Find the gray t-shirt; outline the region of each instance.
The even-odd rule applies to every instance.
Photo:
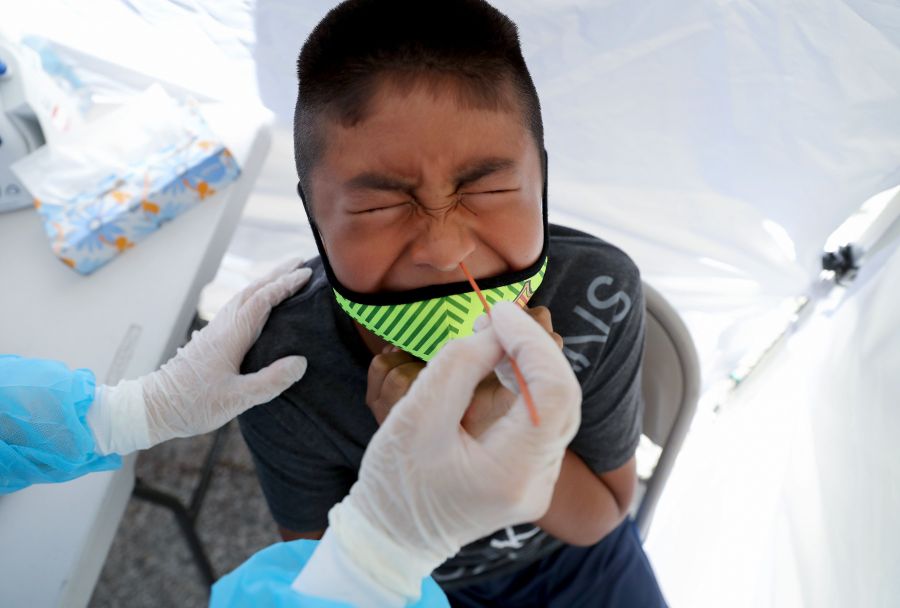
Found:
[[[347,494],[356,478],[364,450],[378,426],[365,401],[368,367],[372,357],[347,315],[337,305],[318,257],[308,264],[315,272],[306,287],[274,309],[261,335],[242,363],[243,372],[255,371],[286,355],[303,354],[310,362],[305,377],[267,405],[256,407],[239,417],[242,433],[253,455],[259,480],[274,518],[281,527],[303,533],[327,528],[327,511]],[[583,395],[581,427],[570,446],[596,474],[619,468],[633,456],[641,433],[640,363],[643,346],[643,304],[639,272],[630,258],[615,246],[575,230],[551,225],[547,274],[529,305],[549,307],[555,331],[564,338],[564,350],[581,384]],[[501,530],[466,547],[433,574],[444,587],[464,585],[524,566],[558,548],[562,543],[531,524]]]

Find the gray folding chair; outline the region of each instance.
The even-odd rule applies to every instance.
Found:
[[[636,522],[641,538],[645,539],[658,501],[672,469],[695,412],[700,388],[700,372],[698,356],[692,339],[685,325],[676,311],[657,291],[645,282],[643,286],[646,311],[644,356],[642,366],[642,388],[644,400],[643,433],[661,449],[657,463],[649,477],[639,480],[639,488],[636,498]]]

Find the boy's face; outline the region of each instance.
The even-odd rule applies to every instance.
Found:
[[[423,86],[404,92],[391,85],[382,85],[372,102],[366,119],[349,128],[331,121],[324,127],[325,148],[311,174],[312,208],[333,271],[345,288],[364,293],[402,290],[466,280],[458,266],[461,261],[479,278],[527,268],[537,260],[543,244],[541,164],[538,149],[518,110],[486,110],[459,104],[454,90],[439,96]]]

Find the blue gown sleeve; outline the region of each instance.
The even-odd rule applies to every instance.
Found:
[[[236,569],[216,582],[212,589],[210,608],[238,608],[264,606],[271,608],[354,608],[348,604],[303,595],[293,590],[291,585],[313,554],[318,542],[309,540],[277,543],[258,552]],[[423,580],[421,599],[412,606],[416,608],[449,608],[448,599],[432,578]],[[353,581],[346,581],[350,586]]]
[[[121,457],[117,455],[104,456],[97,453],[93,435],[86,421],[86,414],[95,397],[95,378],[89,370],[81,369],[72,371],[59,362],[29,359],[13,355],[0,355],[0,494],[10,493],[34,483],[64,482],[91,472],[115,469],[121,466]]]

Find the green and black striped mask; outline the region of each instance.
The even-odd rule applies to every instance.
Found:
[[[470,290],[465,292],[396,304],[367,304],[353,301],[334,288],[334,293],[338,304],[347,314],[363,327],[406,352],[428,362],[449,340],[472,335],[474,320],[485,311],[476,293]],[[536,271],[526,278],[493,287],[482,287],[482,293],[491,306],[500,301],[514,302],[524,307],[542,282],[547,266],[547,258],[543,256]]]

